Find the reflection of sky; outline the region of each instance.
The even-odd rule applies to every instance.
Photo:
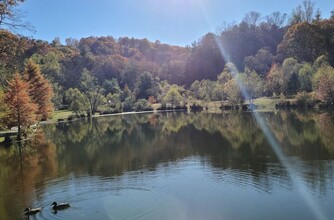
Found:
[[[255,176],[250,172],[243,172],[231,169],[222,170],[217,168],[213,168],[202,157],[189,157],[183,160],[161,164],[154,171],[144,170],[127,172],[122,176],[114,177],[78,176],[70,175],[61,179],[46,183],[45,193],[39,202],[46,205],[50,200],[71,202],[72,207],[62,212],[58,212],[56,217],[60,219],[76,219],[79,215],[81,219],[312,219],[313,215],[304,202],[295,186],[287,179],[277,178],[273,175],[269,175],[267,180],[254,181]],[[334,216],[334,210],[330,208],[334,201],[333,187],[324,195],[313,192],[313,199],[328,212],[328,216]],[[272,164],[271,170],[284,169],[278,164]],[[52,213],[47,211],[43,213],[44,217],[55,217]],[[269,189],[266,184],[270,185]]]

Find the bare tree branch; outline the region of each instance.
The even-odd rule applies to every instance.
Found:
[[[24,2],[24,0],[0,0],[0,28],[3,28],[11,30],[15,32],[19,30],[27,30],[31,32],[34,32],[34,27],[28,22],[23,21],[22,18],[24,18],[26,13],[25,13],[20,10],[16,9],[16,8],[19,4]]]

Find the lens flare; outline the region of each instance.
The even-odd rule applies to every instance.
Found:
[[[313,213],[317,220],[318,219],[324,220],[328,219],[316,201],[312,197],[299,174],[295,170],[293,165],[289,161],[289,157],[285,156],[278,142],[272,133],[270,129],[266,123],[264,118],[260,116],[258,112],[252,110],[252,114],[256,122],[259,126],[269,143],[274,152],[282,165],[284,166],[287,171],[288,175],[304,200],[307,205]],[[220,52],[222,58],[226,63],[231,62],[229,56],[224,48],[222,43],[217,35],[215,40]],[[244,98],[249,100],[250,96],[247,92],[241,81],[237,77],[236,80],[239,87]],[[210,24],[208,15],[205,10],[205,8],[201,5],[203,16],[206,20],[209,27],[213,30]],[[234,66],[231,70],[233,77],[237,76],[238,70]]]

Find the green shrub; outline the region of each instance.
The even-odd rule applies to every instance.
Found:
[[[302,107],[312,106],[314,102],[314,101],[311,94],[304,91],[302,92],[298,92],[295,98],[296,100],[296,102],[297,106]]]
[[[150,105],[148,101],[145,99],[139,99],[134,105],[134,110],[137,111],[149,111],[154,109],[150,106]]]
[[[134,99],[131,97],[126,97],[123,103],[122,104],[123,106],[123,110],[124,112],[133,111],[134,107]]]

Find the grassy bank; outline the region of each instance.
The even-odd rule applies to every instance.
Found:
[[[59,111],[54,111],[53,115],[52,116],[51,121],[56,122],[60,119],[64,119],[64,120],[68,118],[70,116],[74,115],[72,111],[66,110],[57,110]]]
[[[273,98],[263,97],[252,100],[254,105],[255,105],[256,109],[273,110],[275,109],[275,105],[279,102],[279,99]],[[202,100],[197,100],[199,101],[194,101],[188,104],[192,105],[194,103],[198,104],[204,108],[205,109],[215,109],[219,110],[222,104],[225,105],[231,105],[229,102],[225,101],[224,102],[218,101],[210,102],[206,102]],[[251,103],[247,100],[244,104],[249,104]]]
[[[275,109],[275,105],[281,101],[283,101],[278,98],[262,97],[253,100],[253,104],[254,104],[256,109],[261,110],[265,110],[271,111]],[[202,100],[195,100],[197,101],[192,101],[187,104],[190,106],[195,103],[203,107],[204,110],[208,109],[209,110],[213,110],[220,111],[220,108],[222,104],[222,102],[218,101],[210,102],[206,102]],[[57,121],[62,120],[66,121],[69,117],[76,115],[74,113],[68,110],[60,110],[54,112],[51,119],[52,122],[59,122]],[[152,107],[154,111],[160,108],[161,107],[161,103],[156,103],[152,105]],[[295,104],[296,100],[296,99],[287,99],[284,101],[288,101]],[[245,104],[250,104],[249,101],[246,101]]]
[[[260,97],[262,98],[255,99],[253,102],[253,103],[257,108],[262,109],[275,109],[275,105],[279,100],[279,99],[264,97]]]

